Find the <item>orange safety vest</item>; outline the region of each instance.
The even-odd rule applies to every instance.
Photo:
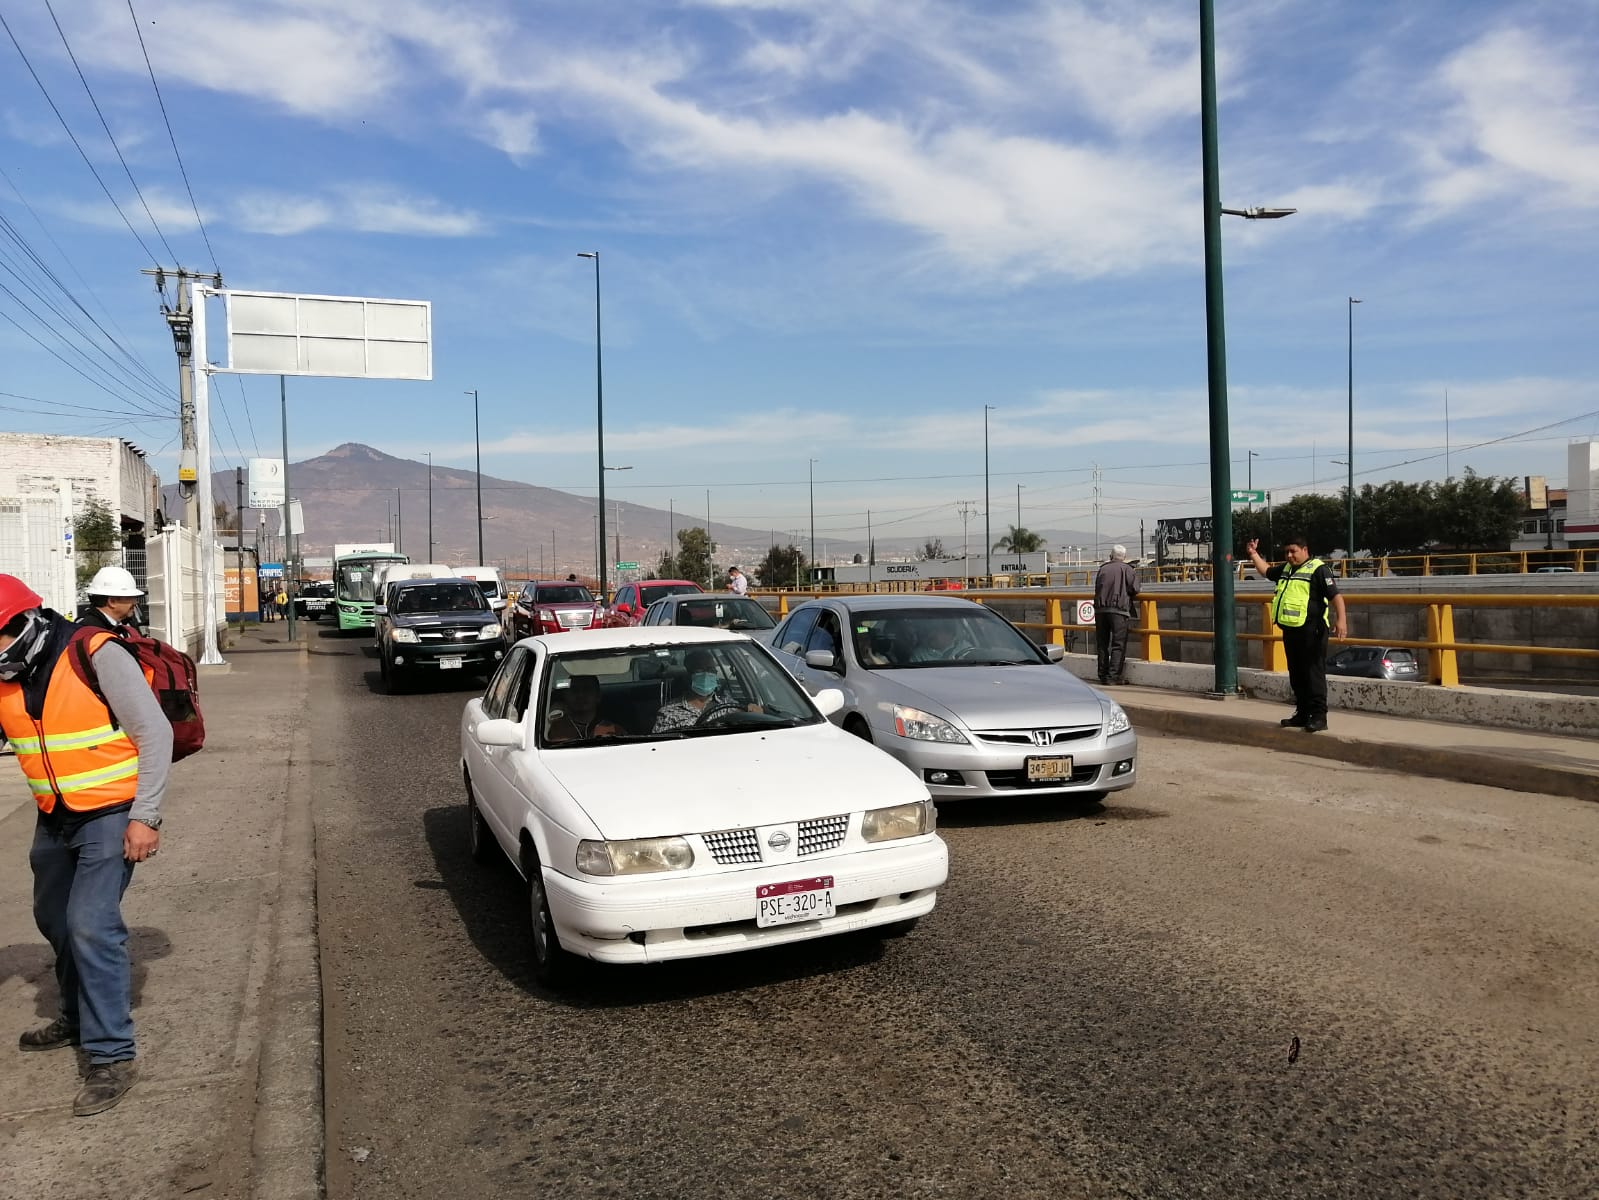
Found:
[[[77,675],[64,651],[55,663],[46,692],[42,719],[36,721],[27,711],[22,684],[0,680],[0,726],[13,748],[40,810],[49,815],[58,801],[73,813],[86,813],[131,803],[137,790],[138,752],[127,733],[114,724],[109,709]],[[86,638],[90,655],[117,635],[108,631]]]

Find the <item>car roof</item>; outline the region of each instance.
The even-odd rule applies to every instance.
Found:
[[[716,592],[702,592],[692,593],[681,593],[659,599],[655,604],[698,603],[702,603],[707,600],[744,600],[759,604],[759,601],[752,597],[731,592],[722,591]]]
[[[703,591],[703,586],[694,581],[679,579],[649,579],[647,580],[636,580],[627,582],[641,587],[667,585],[685,585],[694,587]],[[626,586],[625,583],[618,586]]]
[[[475,585],[476,581],[464,577],[450,576],[440,576],[436,577],[418,578],[388,581],[387,586],[397,589],[403,590],[442,583],[466,583]]]
[[[963,597],[918,592],[913,593],[861,594],[842,594],[818,597],[808,600],[806,604],[822,601],[847,604],[852,613],[861,613],[909,608],[926,609],[947,609],[955,611],[979,609],[985,612],[991,611],[984,606]],[[806,605],[799,605],[789,611],[796,611]]]
[[[521,640],[539,644],[550,650],[563,652],[591,650],[604,650],[633,647],[725,642],[751,645],[751,639],[741,633],[695,626],[634,626],[632,627],[566,631],[559,634],[537,635]]]

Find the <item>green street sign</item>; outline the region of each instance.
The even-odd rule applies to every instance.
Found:
[[[1265,490],[1232,490],[1231,495],[1232,503],[1263,503],[1265,499]]]
[[[634,561],[616,562],[613,566],[618,570],[633,570],[639,568],[639,563]]]

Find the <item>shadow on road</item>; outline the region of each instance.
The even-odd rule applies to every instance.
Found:
[[[407,678],[402,689],[401,696],[419,694],[458,694],[470,696],[481,695],[487,682],[480,676],[469,674],[437,674]],[[363,672],[363,681],[372,694],[386,699],[391,698],[378,669]],[[443,686],[447,680],[450,686]]]
[[[884,940],[871,934],[846,934],[800,944],[661,964],[615,966],[587,963],[572,986],[560,993],[546,991],[533,980],[527,943],[529,935],[524,885],[517,871],[504,859],[481,866],[469,855],[466,805],[430,809],[423,814],[424,835],[438,868],[439,880],[417,880],[414,886],[444,890],[453,902],[468,936],[483,958],[519,989],[573,1008],[598,1009],[666,1003],[767,986],[868,966],[885,955]]]
[[[1054,823],[1077,820],[1110,821],[1127,821],[1165,818],[1170,814],[1130,800],[1118,800],[1125,792],[1102,799],[1076,798],[1031,798],[1024,797],[938,804],[938,823],[943,828],[982,828],[996,825]]]

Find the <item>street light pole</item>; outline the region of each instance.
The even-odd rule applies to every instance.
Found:
[[[810,535],[810,558],[811,568],[814,573],[816,562],[816,546],[814,500],[814,466],[817,460],[811,457],[808,461],[809,481]]]
[[[985,586],[992,586],[992,574],[991,552],[992,544],[990,510],[991,506],[989,464],[989,429],[988,414],[995,406],[984,404],[984,457],[985,503],[984,509],[985,525]]]
[[[1253,493],[1252,472],[1253,458],[1258,456],[1258,452],[1250,450],[1247,453],[1247,480],[1246,487]],[[1253,512],[1253,500],[1252,497],[1249,503],[1249,511]]]
[[[428,472],[427,486],[428,508],[428,541],[424,561],[430,563],[433,559],[434,535],[433,524],[433,485],[432,456],[431,452],[427,452]]]
[[[1237,679],[1230,487],[1230,444],[1226,379],[1224,313],[1220,218],[1222,214],[1219,180],[1213,0],[1200,0],[1200,40],[1203,220],[1204,234],[1211,493],[1214,691],[1229,697],[1236,693]]]
[[[1353,307],[1363,301],[1349,296],[1347,305],[1348,323],[1348,367],[1347,372],[1348,394],[1348,434],[1346,466],[1347,470],[1347,487],[1346,500],[1347,535],[1346,559],[1352,561],[1355,550],[1355,520],[1353,479]]]
[[[476,488],[478,564],[487,565],[484,557],[481,473],[481,450],[479,426],[479,410],[478,391],[474,389],[464,393],[471,395],[474,405],[475,480]]]
[[[608,586],[603,550],[605,533],[604,510],[605,493],[604,489],[603,390],[601,308],[600,252],[578,252],[579,257],[592,259],[594,264],[595,292],[596,364],[596,401],[598,472],[598,520],[597,533],[599,580],[599,590],[602,597],[607,594]]]

